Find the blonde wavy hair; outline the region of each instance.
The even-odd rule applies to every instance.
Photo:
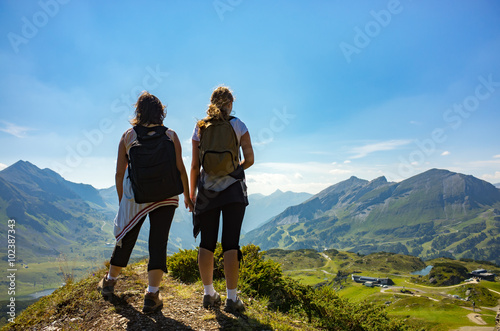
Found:
[[[230,111],[229,106],[234,100],[232,92],[228,87],[222,86],[218,86],[213,92],[211,97],[211,101],[206,112],[207,116],[203,119],[197,122],[199,129],[198,135],[200,135],[202,130],[206,127],[208,121],[213,120],[228,120],[230,116]]]

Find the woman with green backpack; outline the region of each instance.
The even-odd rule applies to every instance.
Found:
[[[254,163],[254,156],[249,132],[246,126],[240,119],[230,116],[234,99],[232,93],[227,87],[219,86],[213,91],[210,104],[207,111],[207,116],[196,124],[192,138],[192,161],[190,177],[190,185],[191,199],[195,201],[194,218],[194,237],[201,231],[201,239],[198,258],[199,269],[204,287],[203,307],[207,308],[221,303],[220,295],[214,290],[213,283],[214,253],[218,236],[220,215],[222,214],[222,246],[224,254],[224,268],[227,292],[226,310],[232,312],[240,312],[244,310],[244,304],[237,295],[237,285],[239,273],[239,261],[241,257],[239,242],[242,222],[248,201],[245,180],[244,171]],[[243,153],[243,158],[240,162],[239,152],[241,146]]]

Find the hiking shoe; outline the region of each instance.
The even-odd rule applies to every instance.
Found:
[[[98,288],[102,295],[102,296],[107,297],[112,297],[114,293],[114,287],[116,284],[117,280],[109,280],[107,279],[108,273],[105,274],[105,275],[98,284]]]
[[[225,311],[235,313],[239,312],[243,312],[245,309],[245,307],[242,301],[238,296],[235,301],[228,299],[226,301],[225,307]]]
[[[203,306],[204,308],[208,308],[211,306],[220,305],[221,301],[221,299],[219,293],[215,292],[213,296],[208,295],[204,295],[203,300]]]
[[[148,292],[146,292],[144,300],[144,303],[143,312],[147,314],[147,313],[151,313],[157,310],[161,310],[163,306],[163,302],[159,294],[159,289],[156,293]]]

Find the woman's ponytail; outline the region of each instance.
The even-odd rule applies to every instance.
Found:
[[[229,88],[222,86],[218,86],[214,91],[211,97],[211,101],[206,112],[207,116],[206,118],[197,122],[197,125],[199,129],[198,134],[200,137],[202,129],[206,128],[207,121],[214,120],[229,120],[230,114],[229,106],[234,100],[233,96]]]

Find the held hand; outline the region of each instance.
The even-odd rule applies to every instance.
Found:
[[[185,209],[186,208],[190,211],[188,212],[193,212],[194,208],[194,205],[191,199],[188,199],[184,198]]]

